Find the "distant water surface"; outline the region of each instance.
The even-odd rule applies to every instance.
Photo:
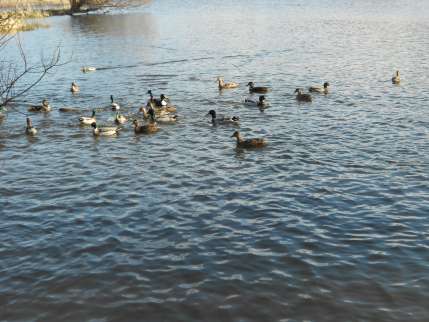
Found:
[[[20,35],[31,63],[48,56],[59,44],[63,59],[72,62],[58,69],[13,108],[25,112],[28,105],[48,98],[55,111],[31,116],[40,133],[34,139],[24,136],[25,116],[11,110],[0,127],[0,321],[408,321],[429,321],[429,78],[429,4],[426,0],[368,1],[176,1],[154,1],[142,8],[120,9],[97,15],[47,18],[50,27]],[[178,108],[179,122],[151,136],[136,136],[128,123],[118,137],[94,139],[89,127],[79,127],[77,118],[99,108],[98,123],[109,124],[115,115],[108,108],[111,93],[126,115],[132,117],[147,99],[146,90],[167,94]],[[270,144],[263,150],[238,151],[232,138],[233,127],[211,127],[205,114],[215,108],[219,114],[238,115],[242,121],[240,130],[245,137],[265,137]],[[267,97],[272,106],[264,112],[242,104],[249,81],[273,88]],[[321,84],[329,80],[332,92],[327,96],[315,95],[311,104],[297,104],[293,94],[295,88]],[[215,80],[218,75],[241,84],[239,89],[219,92]],[[81,114],[58,113],[58,108],[67,106],[82,108]],[[402,74],[401,86],[393,86],[390,80],[397,68]],[[75,81],[82,87],[78,95],[69,94],[70,82]],[[84,74],[80,71],[81,66],[96,66],[97,72]],[[11,47],[5,49],[2,56],[17,60]]]

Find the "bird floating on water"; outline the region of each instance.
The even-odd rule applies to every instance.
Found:
[[[96,122],[96,118],[95,115],[96,113],[94,109],[92,112],[92,116],[90,117],[85,117],[83,116],[79,118],[79,122],[84,125],[91,125]]]
[[[218,86],[219,90],[227,89],[231,89],[239,87],[239,84],[235,82],[230,82],[226,83],[225,84],[224,79],[222,76],[218,76],[220,77],[217,77]]]
[[[312,102],[312,97],[311,95],[307,93],[303,93],[302,90],[302,89],[297,88],[294,93],[297,93],[296,98],[298,101],[307,102]]]
[[[264,147],[267,143],[265,139],[263,138],[259,138],[243,139],[241,136],[239,131],[235,131],[231,137],[235,137],[236,139],[237,147],[240,148],[253,148]]]
[[[49,112],[51,111],[51,107],[46,99],[44,99],[41,105],[34,105],[29,107],[28,110],[30,112]]]
[[[309,87],[309,92],[314,92],[322,94],[328,94],[329,90],[329,88],[330,84],[328,82],[324,82],[323,86],[313,86]]]
[[[110,95],[111,103],[111,109],[117,111],[115,110],[119,110],[120,109],[120,105],[114,101],[114,99],[113,95]]]
[[[262,111],[267,108],[269,107],[269,105],[267,101],[266,103],[266,98],[264,95],[260,95],[258,98],[258,100],[256,100],[252,98],[245,98],[244,103],[247,105],[255,106],[259,108]]]
[[[212,125],[216,126],[219,125],[239,125],[239,117],[235,116],[229,117],[223,116],[219,117],[218,118],[215,110],[210,110],[207,115],[207,116],[210,115],[211,117],[211,121]]]
[[[401,79],[400,78],[399,71],[396,71],[395,75],[392,78],[392,83],[395,84],[400,84]]]
[[[266,93],[271,90],[270,89],[269,87],[265,87],[261,86],[255,87],[253,82],[249,82],[247,85],[249,88],[249,92],[252,93]]]
[[[98,127],[95,121],[91,125],[93,128],[93,135],[96,136],[111,136],[115,135],[119,133],[119,128],[117,127]]]
[[[27,125],[26,127],[26,131],[25,131],[27,135],[29,135],[33,136],[37,134],[37,130],[36,128],[32,126],[32,122],[30,118],[28,116],[26,120]]]
[[[148,123],[149,124],[141,125],[137,119],[136,118],[133,122],[134,128],[134,132],[137,134],[150,134],[158,132],[159,129],[156,122],[153,121]]]
[[[85,66],[81,68],[81,71],[85,73],[92,72],[96,71],[96,67],[86,66]]]
[[[76,93],[80,91],[80,89],[78,85],[77,86],[76,82],[72,82],[70,90],[72,93]]]

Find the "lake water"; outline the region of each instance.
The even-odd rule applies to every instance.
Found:
[[[45,115],[31,115],[39,134],[34,138],[25,137],[25,115],[10,110],[0,128],[0,321],[429,321],[429,272],[429,4],[426,0],[408,1],[327,0],[315,1],[154,1],[141,8],[121,9],[100,15],[52,17],[46,20],[50,27],[20,35],[26,51],[33,63],[60,45],[63,59],[72,61],[55,71],[13,108],[25,113],[28,105],[47,98],[55,110]],[[112,93],[126,115],[134,114],[147,99],[147,90],[167,94],[178,108],[179,123],[162,127],[157,135],[135,135],[129,123],[116,138],[94,138],[90,128],[78,126],[78,114],[59,113],[58,108],[68,106],[82,108],[82,115],[89,115],[92,109],[108,106]],[[225,115],[238,115],[241,120],[240,132],[246,137],[265,137],[269,143],[263,150],[236,150],[231,127],[212,127],[205,115],[212,108]],[[267,97],[272,106],[264,112],[242,104],[250,81],[273,88]],[[320,84],[329,80],[332,92],[327,96],[315,95],[312,103],[296,103],[294,88]],[[241,83],[239,89],[218,92],[216,81],[217,75]],[[107,124],[114,118],[109,108],[97,113],[100,122]],[[390,80],[397,68],[402,74],[401,86],[392,85]],[[70,83],[75,80],[82,88],[78,96],[69,93]],[[100,70],[85,74],[80,71],[81,66],[95,66]],[[4,51],[11,60],[14,51],[9,48]]]

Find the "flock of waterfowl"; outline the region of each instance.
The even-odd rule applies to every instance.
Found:
[[[176,107],[172,105],[169,98],[163,94],[160,95],[159,99],[155,98],[151,90],[148,90],[149,99],[145,105],[139,108],[139,112],[142,120],[135,118],[131,121],[136,134],[150,134],[158,132],[159,128],[158,124],[171,124],[177,121]],[[120,113],[120,105],[114,101],[113,95],[109,96],[111,102],[110,106],[112,111],[116,111],[114,120],[115,126],[97,126],[96,113],[94,109],[91,116],[82,116],[78,119],[80,126],[90,125],[94,136],[112,136],[118,134],[121,129],[121,126],[128,122],[128,118]],[[302,102],[312,102],[312,97],[311,93],[323,94],[325,95],[329,93],[330,83],[326,82],[321,86],[312,86],[308,88],[309,93],[304,93],[302,89],[298,88],[295,90],[296,96],[296,100]],[[235,131],[232,136],[236,138],[237,147],[242,148],[249,148],[262,147],[267,144],[266,140],[262,138],[244,139],[241,135],[239,131]],[[211,122],[213,126],[226,125],[239,126],[240,119],[236,116],[229,117],[225,116],[218,116],[215,110],[210,110],[207,115],[211,117]],[[259,95],[258,99],[254,99],[250,97],[244,100],[244,104],[258,107],[262,111],[269,107],[265,95]],[[28,112],[50,112],[52,109],[47,100],[43,100],[41,105],[33,105],[28,108]],[[252,81],[247,84],[250,94],[265,94],[270,92],[270,87],[256,86]],[[226,83],[222,77],[218,77],[217,80],[219,90],[239,88],[239,83],[232,82]],[[26,120],[27,124],[25,131],[27,135],[34,136],[37,134],[37,130],[33,125],[29,116]],[[72,82],[70,90],[73,94],[79,92],[80,88],[75,82]],[[392,84],[400,84],[400,79],[398,70],[392,78]],[[59,112],[78,112],[78,109],[68,108],[60,108]],[[84,72],[96,71],[95,67],[84,67],[80,70]],[[4,114],[0,113],[0,121],[4,118]]]

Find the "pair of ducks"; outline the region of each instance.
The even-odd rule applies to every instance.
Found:
[[[330,84],[328,82],[324,82],[323,86],[313,86],[309,87],[309,92],[322,94],[326,94],[325,95],[329,93],[329,88]],[[302,89],[298,88],[297,88],[294,93],[296,93],[296,98],[298,101],[305,102],[312,102],[312,98],[311,94],[307,93],[304,93]]]
[[[230,82],[226,83],[223,77],[219,76],[220,77],[217,77],[218,86],[219,90],[227,89],[231,89],[239,87],[239,84],[235,82]],[[246,85],[249,87],[249,92],[252,93],[266,93],[270,91],[270,87],[257,86],[259,87],[254,86],[254,82],[250,82]]]

